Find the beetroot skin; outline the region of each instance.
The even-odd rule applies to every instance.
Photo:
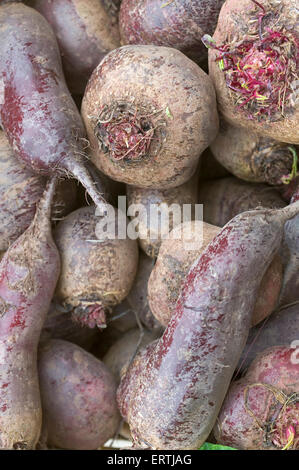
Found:
[[[197,62],[202,62],[207,56],[205,49],[201,41],[201,37],[205,33],[213,34],[216,26],[219,12],[224,0],[185,0],[165,2],[158,0],[122,0],[119,18],[122,44],[148,44],[172,47],[180,50],[189,57]]]
[[[0,41],[1,45],[0,58],[0,122],[17,157],[25,163],[36,172],[47,175],[57,173],[61,175],[70,174],[79,179],[97,205],[103,206],[103,201],[83,163],[82,157],[86,143],[85,136],[85,130],[78,110],[67,88],[63,74],[58,46],[54,34],[46,20],[35,10],[19,3],[12,3],[0,7],[0,24],[6,25],[0,29]]]
[[[298,126],[299,122],[299,108],[296,90],[299,77],[299,62],[298,7],[295,0],[264,0],[260,2],[253,0],[227,0],[221,9],[216,30],[212,38],[206,36],[202,39],[209,48],[209,72],[215,86],[220,111],[231,124],[256,132],[262,136],[266,136],[289,143],[299,144]]]
[[[43,412],[43,437],[50,446],[66,449],[85,450],[92,450],[98,448],[115,435],[119,426],[120,418],[116,402],[116,382],[112,374],[103,363],[82,348],[67,341],[59,340],[52,340],[40,348],[38,364]]]
[[[264,450],[299,449],[299,371],[298,354],[295,349],[287,346],[278,346],[269,349],[258,355],[250,367],[246,376],[242,379],[232,384],[224,402],[215,427],[214,432],[217,442],[244,450]]]
[[[61,53],[63,66],[68,86],[72,93],[82,95],[88,80],[92,72],[98,64],[108,52],[120,46],[120,42],[116,7],[112,8],[112,3],[105,0],[32,0],[28,3],[42,14],[47,20],[55,32]]]
[[[164,189],[178,186],[188,181],[195,172],[200,155],[216,136],[218,129],[218,118],[214,91],[211,81],[201,68],[179,51],[165,47],[145,45],[129,45],[117,49],[109,53],[94,71],[87,85],[82,103],[82,114],[91,146],[92,161],[101,171],[115,180],[143,188]]]
[[[51,236],[50,211],[55,185],[53,180],[48,187],[39,205],[34,219],[30,226],[7,251],[1,261],[0,268],[0,414],[0,448],[9,449],[34,449],[41,430],[41,409],[37,368],[37,348],[41,330],[49,308],[59,274],[60,266],[59,254]]]
[[[134,443],[139,446],[155,449],[196,449],[205,441],[213,427],[233,374],[247,339],[252,314],[259,286],[264,273],[280,246],[285,222],[299,212],[299,202],[285,208],[278,210],[260,210],[242,213],[230,221],[213,240],[192,266],[186,278],[173,315],[161,339],[147,348],[142,360],[138,359],[136,369],[133,363],[121,382],[118,392],[119,406],[124,417],[129,423]]]

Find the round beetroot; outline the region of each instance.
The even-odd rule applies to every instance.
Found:
[[[138,246],[136,241],[128,238],[102,239],[97,238],[97,224],[101,219],[95,215],[95,206],[87,206],[73,212],[57,225],[54,235],[61,257],[62,263],[61,273],[56,290],[56,298],[60,303],[73,309],[73,318],[91,327],[97,326],[106,326],[105,310],[120,303],[128,294],[132,286],[136,274],[138,261]],[[116,218],[116,236],[119,222]]]
[[[116,433],[119,424],[120,418],[116,403],[116,383],[113,376],[103,363],[81,348],[67,341],[59,340],[52,340],[39,349],[39,373],[43,414],[43,433],[46,437],[49,445],[60,448],[82,450],[97,449]]]
[[[92,160],[98,168],[113,179],[137,186],[165,189],[178,186],[189,180],[195,171],[200,155],[216,136],[218,129],[218,120],[214,90],[210,79],[198,66],[179,51],[165,47],[136,45],[122,47],[113,51],[106,56],[93,73],[86,88],[82,104],[82,113],[91,145]]]

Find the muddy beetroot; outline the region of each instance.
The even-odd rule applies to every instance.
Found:
[[[96,189],[90,176],[83,164],[84,147],[86,143],[84,126],[76,106],[70,95],[66,85],[62,70],[58,46],[54,34],[46,20],[35,10],[22,4],[12,3],[0,7],[0,23],[6,25],[0,31],[1,50],[0,55],[0,118],[1,124],[17,157],[38,173],[47,174],[60,173],[60,175],[70,174],[76,177],[86,188],[96,205],[103,206],[103,200],[100,194]]]
[[[43,437],[49,445],[60,448],[81,450],[96,449],[103,445],[108,439],[114,436],[119,426],[120,418],[116,402],[116,382],[112,374],[102,362],[78,346],[64,340],[52,340],[40,348],[38,364],[43,412]]]
[[[218,120],[214,90],[208,76],[193,62],[177,50],[163,47],[144,45],[130,45],[116,49],[107,55],[94,71],[88,83],[82,103],[82,113],[91,145],[93,163],[102,171],[113,179],[140,187],[149,187],[155,189],[176,187],[188,181],[195,172],[200,155],[216,136],[218,129]]]
[[[277,346],[266,350],[259,354],[250,367],[245,377],[231,385],[219,415],[217,424],[214,429],[214,434],[218,442],[244,450],[265,450],[290,449],[294,450],[299,448],[299,402],[298,398],[299,386],[299,373],[298,354],[295,349],[287,346]]]
[[[41,410],[37,369],[37,348],[41,330],[51,301],[59,274],[60,264],[58,252],[51,235],[50,215],[51,203],[55,188],[55,183],[52,179],[39,205],[34,219],[30,226],[24,233],[7,251],[1,261],[0,268],[0,408],[0,447],[8,449],[31,449],[35,447],[41,430]]]
[[[147,348],[142,360],[136,359],[136,370],[133,363],[121,383],[118,393],[120,410],[129,423],[134,441],[139,446],[157,449],[195,449],[204,442],[214,425],[234,371],[243,349],[249,332],[251,317],[260,283],[263,275],[280,246],[285,222],[299,212],[299,202],[286,208],[278,210],[260,210],[243,213],[237,216],[224,227],[195,262],[187,275],[173,315],[161,339]]]
[[[299,143],[297,130],[299,112],[295,90],[298,79],[299,61],[299,39],[296,25],[297,17],[295,2],[291,0],[285,0],[278,2],[271,0],[266,0],[260,3],[255,0],[228,0],[223,6],[220,13],[217,27],[213,39],[207,36],[202,39],[210,49],[209,58],[209,65],[210,73],[215,85],[221,111],[230,122],[253,130],[261,134],[274,138],[278,136],[282,141],[292,143]]]

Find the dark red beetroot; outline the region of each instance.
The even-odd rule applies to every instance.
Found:
[[[0,218],[1,222],[0,231],[0,250],[5,251],[9,246],[13,242],[27,229],[34,217],[36,206],[44,191],[46,184],[46,180],[43,176],[35,174],[16,158],[9,144],[4,132],[0,130],[0,165],[1,169],[0,180]],[[59,181],[53,202],[52,219],[59,219],[66,215],[76,207],[77,188],[74,180]]]
[[[256,132],[263,137],[267,136],[288,143],[299,143],[298,125],[299,121],[299,108],[296,89],[299,77],[299,56],[298,13],[295,0],[282,0],[278,2],[271,0],[265,0],[261,3],[254,0],[226,0],[220,12],[217,27],[212,39],[208,37],[202,38],[209,47],[209,72],[215,86],[220,111],[231,124]]]
[[[134,441],[137,445],[159,449],[196,449],[204,442],[213,427],[233,374],[246,342],[250,326],[252,313],[261,279],[279,247],[282,239],[284,222],[299,212],[299,203],[280,210],[261,210],[242,213],[229,222],[213,240],[193,265],[186,278],[172,318],[162,337],[155,345],[151,345],[143,354],[143,359],[135,372],[133,363],[121,383],[118,393],[119,404],[122,414],[129,423]]]
[[[285,207],[286,203],[281,198],[279,192],[275,189],[264,184],[252,183],[246,182],[234,177],[229,177],[212,181],[202,182],[199,186],[199,203],[203,204],[203,215],[204,221],[217,226],[222,227],[230,220],[239,213],[258,208],[259,207],[275,209]]]
[[[146,0],[122,0],[119,19],[122,44],[149,44],[173,47],[180,50],[189,57],[197,62],[201,62],[205,59],[207,55],[201,42],[201,38],[204,33],[213,34],[216,26],[219,12],[224,0],[182,0],[178,1]]]
[[[61,53],[63,66],[68,86],[72,93],[82,95],[88,80],[92,72],[103,58],[105,54],[115,48],[119,47],[120,43],[118,24],[118,12],[116,6],[111,1],[101,0],[32,0],[28,3],[41,13],[47,20],[55,32]]]
[[[53,32],[44,18],[36,11],[22,4],[12,3],[0,7],[0,23],[5,26],[0,29],[0,41],[1,45],[0,58],[0,122],[17,157],[38,173],[47,174],[58,173],[62,175],[71,174],[77,178],[86,188],[96,205],[103,206],[103,200],[93,184],[91,177],[83,165],[84,148],[86,144],[84,127],[77,108],[68,91],[63,74],[58,46]]]
[[[277,346],[267,349],[259,354],[250,367],[245,377],[232,384],[221,409],[214,432],[217,442],[244,450],[274,450],[299,449],[299,372],[298,349],[287,346]]]
[[[299,304],[293,305],[275,312],[261,324],[251,329],[237,369],[237,373],[243,373],[247,369],[249,365],[255,358],[257,354],[269,347],[281,345],[290,346],[294,342],[299,340]]]
[[[116,402],[116,382],[112,374],[102,362],[86,351],[70,342],[61,340],[52,340],[39,349],[39,361],[38,365],[43,411],[43,437],[47,442],[51,446],[67,449],[84,450],[90,450],[97,449],[116,434],[120,421],[120,417]]]
[[[59,274],[60,265],[58,252],[51,235],[50,215],[51,205],[55,187],[55,183],[52,179],[37,209],[35,217],[31,225],[7,251],[1,261],[0,268],[0,412],[0,447],[6,449],[34,449],[40,434],[41,426],[41,408],[37,369],[37,348],[41,330],[49,308]]]

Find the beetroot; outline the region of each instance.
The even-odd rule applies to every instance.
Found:
[[[88,83],[82,103],[82,113],[91,145],[92,161],[100,170],[113,179],[144,188],[161,189],[176,187],[188,181],[195,172],[200,155],[216,136],[218,129],[218,120],[214,90],[209,78],[198,66],[179,51],[165,47],[136,45],[124,46],[109,53],[94,71]]]
[[[86,188],[95,203],[104,209],[103,200],[98,190],[94,187],[92,179],[83,164],[84,149],[86,145],[85,132],[83,124],[76,106],[70,95],[66,85],[62,70],[58,46],[53,32],[44,18],[36,11],[22,4],[12,3],[0,7],[0,23],[6,25],[0,31],[0,41],[1,45],[0,58],[0,122],[17,157],[25,163],[36,172],[47,175],[57,173],[61,175],[70,174],[76,177]]]
[[[135,205],[141,205],[143,210],[138,209],[138,214],[131,214],[136,223],[136,230],[139,234],[138,240],[141,248],[149,257],[154,258],[158,256],[159,249],[163,240],[176,224],[180,223],[184,204],[189,204],[192,209],[191,217],[194,217],[194,206],[197,202],[197,180],[198,176],[196,171],[194,176],[187,182],[175,188],[171,188],[166,190],[162,190],[147,188],[140,188],[133,186],[127,186],[127,198],[128,207]],[[171,214],[171,206],[180,209],[180,218],[178,222],[174,215]],[[163,218],[163,212],[164,206],[166,210],[164,213],[170,216]],[[153,221],[156,216],[158,222],[155,227]],[[157,212],[153,209],[156,204]]]
[[[56,35],[62,58],[62,62],[66,78],[67,83],[71,92],[77,94],[83,94],[88,80],[92,72],[107,53],[113,49],[119,47],[120,43],[117,14],[117,8],[112,3],[105,0],[71,0],[66,2],[65,0],[32,0],[29,4],[32,6],[44,16],[52,27]]]
[[[294,348],[285,346],[278,346],[270,348],[259,354],[250,367],[244,378],[232,384],[224,402],[215,427],[214,432],[217,442],[244,450],[274,450],[299,449],[299,402],[298,398],[299,386],[299,371],[298,354]]]
[[[34,217],[36,206],[43,193],[46,184],[46,180],[43,176],[35,174],[16,159],[3,131],[0,131],[0,163],[1,167],[0,184],[1,199],[0,202],[0,217],[1,221],[0,234],[0,250],[5,250],[27,229]],[[59,181],[53,203],[52,219],[60,219],[76,207],[76,183],[72,180]]]
[[[285,264],[284,276],[282,289],[280,297],[280,305],[290,304],[299,300],[299,279],[298,275],[299,267],[299,217],[297,216],[286,223],[283,244],[283,253],[284,257],[283,260]],[[292,198],[292,202],[299,201],[299,182]]]
[[[119,18],[122,44],[151,44],[161,46],[169,46],[180,50],[189,57],[197,62],[202,62],[207,56],[205,49],[200,39],[204,33],[212,34],[216,26],[219,12],[224,0],[182,0],[178,1],[144,0],[122,0]]]
[[[243,180],[256,183],[267,183],[273,185],[281,185],[286,182],[290,178],[292,171],[294,159],[292,148],[284,143],[278,142],[270,138],[258,135],[245,129],[228,125],[222,121],[219,133],[211,145],[212,152],[218,162],[234,175]]]
[[[299,212],[299,202],[279,210],[260,210],[242,213],[230,221],[212,241],[192,266],[186,278],[173,315],[161,339],[147,347],[141,358],[137,358],[124,377],[118,391],[118,400],[122,415],[128,421],[134,441],[139,446],[156,449],[196,449],[205,441],[214,425],[234,371],[243,349],[249,332],[251,318],[259,286],[265,271],[279,248],[282,239],[284,222]]]
[[[193,263],[197,259],[207,246],[220,231],[220,228],[200,221],[195,221],[184,223],[175,227],[170,234],[169,239],[164,240],[161,246],[157,260],[148,280],[148,303],[153,315],[163,326],[167,325],[173,314],[177,300],[179,296],[183,281]],[[252,315],[251,324],[255,325],[259,323],[272,313],[277,305],[283,278],[282,263],[279,255],[276,255],[263,276]],[[180,230],[191,228],[192,238],[187,242],[180,234]],[[202,230],[202,240],[199,236]]]
[[[103,363],[81,348],[67,341],[59,340],[52,340],[40,348],[38,364],[43,412],[43,435],[49,445],[60,448],[81,450],[88,449],[97,449],[116,433],[120,422],[120,418],[116,402],[116,383],[113,376]]]
[[[87,206],[74,211],[58,224],[55,230],[55,240],[60,253],[62,262],[61,273],[55,293],[57,301],[65,307],[73,311],[73,319],[92,328],[96,326],[101,327],[106,327],[106,313],[114,306],[120,303],[128,294],[133,284],[137,269],[138,261],[138,246],[136,240],[117,238],[119,228],[117,216],[115,222],[116,239],[97,238],[97,225],[101,220],[96,214],[96,206]]]
[[[298,341],[299,321],[299,304],[295,304],[279,310],[275,312],[261,324],[250,330],[246,346],[243,351],[237,370],[238,373],[243,372],[247,369],[249,365],[255,358],[257,354],[270,347],[281,345],[290,346],[294,342]]]
[[[299,117],[299,109],[296,90],[299,76],[299,41],[297,23],[298,14],[295,0],[282,0],[278,2],[271,0],[265,0],[261,3],[254,0],[227,0],[222,7],[213,39],[207,36],[202,39],[209,48],[209,67],[210,75],[215,85],[220,111],[231,124],[256,132],[262,136],[266,136],[289,143],[299,143],[298,131]]]
[[[233,177],[229,177],[220,179],[216,181],[209,181],[201,183],[199,187],[199,203],[203,204],[203,219],[210,224],[222,227],[237,214],[260,207],[267,208],[280,208],[285,207],[286,203],[281,198],[279,192],[275,189],[264,184],[252,183],[248,183]]]
[[[51,235],[50,214],[51,204],[55,188],[55,181],[52,180],[39,204],[33,221],[30,226],[5,253],[0,265],[0,411],[0,447],[6,449],[34,449],[40,434],[41,426],[41,409],[37,368],[37,348],[41,330],[51,301],[59,274],[60,265],[58,252]]]

